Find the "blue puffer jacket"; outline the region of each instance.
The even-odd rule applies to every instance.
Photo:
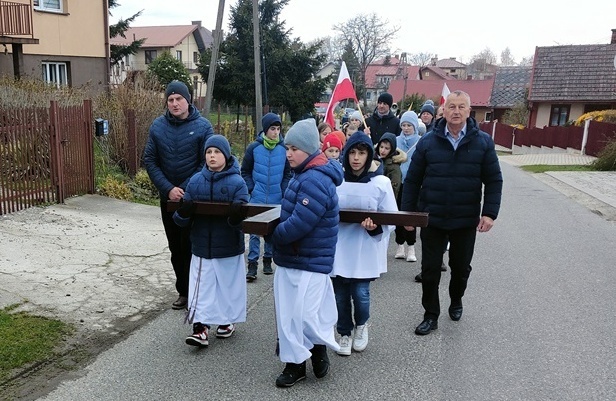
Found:
[[[257,139],[257,140],[249,145],[245,153],[241,168],[241,172],[251,195],[251,203],[274,204],[280,204],[291,175],[290,167],[286,159],[286,150],[282,138],[273,150],[267,150],[263,144],[263,132]]]
[[[404,183],[401,209],[405,211],[429,212],[429,225],[437,228],[449,230],[477,226],[480,216],[487,216],[493,219],[497,218],[500,206],[503,181],[500,167],[494,143],[489,135],[479,129],[475,120],[468,117],[465,135],[455,151],[450,141],[445,137],[446,120],[442,119],[438,121],[433,131],[424,135],[418,142]]]
[[[202,169],[204,165],[204,146],[207,139],[214,133],[210,122],[200,115],[199,111],[190,104],[188,117],[183,120],[177,119],[168,111],[154,120],[150,127],[148,140],[144,152],[144,161],[149,177],[158,190],[163,201],[167,200],[169,192],[175,187],[185,188],[191,176]]]
[[[208,259],[231,257],[244,253],[245,249],[244,235],[240,226],[230,226],[227,216],[215,216],[195,215],[191,218],[183,218],[175,212],[173,216],[175,223],[184,227],[192,224],[190,232],[192,247],[192,253],[197,256]],[[190,179],[184,195],[184,200],[215,202],[229,202],[244,203],[248,202],[248,193],[246,185],[239,172],[239,164],[234,156],[230,156],[225,169],[219,172],[214,172],[205,167]]]
[[[272,236],[272,240],[274,244],[274,260],[276,265],[319,273],[329,274],[332,270],[338,233],[339,211],[336,187],[342,183],[343,173],[341,164],[334,160],[329,160],[319,150],[299,166],[293,169],[294,174],[284,195],[281,208],[280,221]]]

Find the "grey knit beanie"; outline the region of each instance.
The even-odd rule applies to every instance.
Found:
[[[309,118],[307,119],[301,120],[292,125],[289,129],[284,138],[284,145],[294,146],[299,149],[310,155],[316,152],[320,147],[318,130],[314,119]]]
[[[187,86],[183,82],[176,80],[172,80],[168,85],[165,92],[165,100],[172,94],[178,94],[185,98],[189,104],[191,102],[191,98],[189,90]]]

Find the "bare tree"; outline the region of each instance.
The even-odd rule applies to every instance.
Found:
[[[534,61],[534,55],[531,55],[523,58],[522,59],[518,65],[521,66],[532,66]]]
[[[370,14],[361,14],[354,17],[346,22],[337,24],[332,28],[339,32],[344,39],[342,43],[350,43],[356,55],[359,66],[359,73],[358,80],[364,102],[366,105],[366,86],[365,77],[367,66],[377,59],[390,55],[390,48],[389,44],[392,38],[396,35],[400,28],[390,24],[388,20],[383,20],[375,13]]]
[[[500,60],[501,58],[501,65],[504,66],[511,66],[515,65],[515,60],[508,46],[501,53]]]
[[[486,47],[486,48],[479,53],[474,55],[471,59],[471,63],[472,63],[478,60],[483,60],[485,63],[490,64],[496,64],[496,56],[492,50]]]
[[[321,42],[321,45],[319,54],[322,54],[326,56],[326,62],[336,62],[340,60],[344,52],[345,42],[344,38],[339,35],[334,37],[330,36],[319,38],[308,43],[308,46]]]
[[[432,58],[436,57],[436,55],[428,53],[415,53],[417,54],[413,54],[409,55],[408,59],[410,64],[415,66],[424,67],[430,64]]]

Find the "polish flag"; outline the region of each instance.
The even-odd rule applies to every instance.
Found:
[[[337,83],[334,89],[325,114],[325,122],[335,128],[335,122],[333,112],[335,107],[339,101],[346,99],[354,99],[357,105],[358,102],[355,91],[348,72],[345,61],[342,61],[341,67]]]
[[[447,97],[450,93],[450,91],[446,83],[445,83],[443,87],[440,101],[440,105],[443,105],[445,102]]]

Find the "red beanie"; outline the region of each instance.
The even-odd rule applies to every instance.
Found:
[[[338,136],[334,133],[333,132],[327,135],[326,135],[323,141],[322,149],[320,150],[324,151],[331,147],[335,147],[339,149],[340,150],[342,150],[342,145],[341,141]]]
[[[343,149],[346,141],[346,139],[347,139],[345,134],[341,131],[334,131],[330,134],[333,134],[337,136],[340,139],[342,147],[341,150]]]

